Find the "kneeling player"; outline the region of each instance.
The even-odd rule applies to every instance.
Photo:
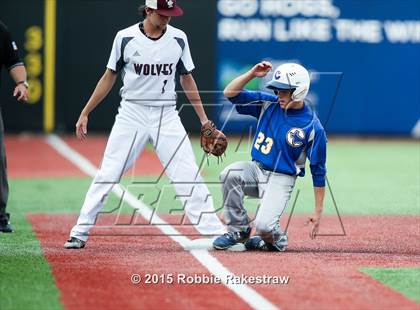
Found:
[[[272,79],[267,86],[275,94],[242,90],[244,86],[255,77],[265,77],[273,66],[268,62],[263,62],[256,65],[249,71],[233,80],[224,90],[224,95],[232,102],[239,113],[253,116],[259,119],[251,153],[252,162],[237,162],[227,166],[220,176],[223,191],[225,219],[229,232],[217,238],[212,245],[217,249],[225,250],[240,242],[245,242],[245,247],[249,250],[265,250],[284,251],[288,244],[287,234],[280,227],[279,220],[290,199],[297,176],[304,176],[306,156],[309,159],[315,194],[315,214],[308,220],[311,224],[311,238],[315,237],[319,227],[325,191],[326,159],[326,134],[318,118],[304,99],[309,92],[310,80],[308,71],[299,64],[289,63],[279,66],[275,71]],[[254,222],[256,236],[249,238],[251,229],[249,219],[243,204],[244,195],[261,198],[261,203]]]

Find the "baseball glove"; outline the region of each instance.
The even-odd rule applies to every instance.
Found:
[[[225,153],[228,143],[226,136],[220,131],[216,128],[215,124],[211,121],[207,121],[201,128],[201,146],[205,153],[213,155],[219,157]]]

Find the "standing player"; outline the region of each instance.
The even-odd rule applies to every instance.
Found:
[[[188,136],[181,122],[176,109],[175,72],[180,73],[180,82],[203,125],[209,122],[202,105],[195,81],[191,73],[194,68],[186,33],[169,25],[172,16],[179,16],[183,14],[182,9],[176,5],[176,0],[147,0],[141,10],[145,21],[122,30],[117,33],[105,73],[99,82],[90,99],[83,110],[76,125],[76,134],[79,139],[84,140],[87,134],[88,115],[105,97],[111,89],[120,73],[123,80],[123,86],[120,92],[122,99],[120,107],[107,144],[101,166],[88,191],[77,222],[70,233],[70,239],[64,244],[65,248],[79,249],[84,247],[90,230],[113,184],[118,183],[123,173],[131,167],[148,142],[152,142],[166,173],[173,183],[189,218],[201,234],[208,235],[223,234],[226,230],[215,213],[211,196],[200,175]]]
[[[290,199],[297,176],[304,176],[306,156],[309,159],[315,194],[315,215],[308,220],[312,226],[310,234],[314,239],[319,227],[325,191],[326,159],[326,134],[318,118],[304,100],[309,90],[310,80],[308,71],[302,66],[292,63],[283,64],[276,69],[272,78],[267,87],[273,90],[275,95],[263,92],[253,92],[242,89],[253,78],[266,76],[273,66],[268,62],[263,62],[256,65],[248,72],[234,79],[224,90],[224,95],[232,102],[239,113],[253,116],[259,119],[251,153],[252,162],[237,162],[225,168],[220,177],[223,188],[225,218],[229,232],[217,238],[213,244],[214,248],[224,250],[240,242],[245,242],[245,247],[249,250],[256,249],[265,250],[284,251],[288,244],[287,234],[282,231],[279,220]],[[254,221],[256,235],[248,240],[251,231],[249,219],[243,205],[244,195],[261,198],[261,204]]]

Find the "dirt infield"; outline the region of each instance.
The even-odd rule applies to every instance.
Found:
[[[418,305],[397,292],[381,284],[358,270],[363,267],[420,267],[419,216],[346,216],[343,220],[347,229],[347,237],[320,237],[313,241],[308,239],[307,230],[303,228],[304,216],[293,216],[289,230],[290,246],[286,253],[226,252],[211,252],[226,267],[237,275],[247,275],[260,276],[265,275],[290,276],[289,284],[250,285],[270,301],[283,309],[324,309],[328,308],[367,309],[418,309]],[[155,273],[160,275],[185,273],[190,275],[208,273],[190,254],[166,236],[151,236],[159,233],[157,228],[140,226],[95,228],[86,249],[79,251],[63,250],[63,242],[76,219],[73,215],[32,214],[28,217],[40,242],[46,257],[52,268],[56,283],[61,292],[61,300],[67,309],[76,309],[93,307],[110,308],[120,307],[135,308],[163,308],[178,309],[182,308],[201,309],[208,308],[230,309],[249,308],[242,300],[221,284],[208,285],[165,284],[153,285],[133,285],[130,281],[131,274]],[[323,220],[323,227],[330,227],[324,233],[336,233],[337,217],[327,216]],[[102,216],[98,224],[112,226],[113,216]]]

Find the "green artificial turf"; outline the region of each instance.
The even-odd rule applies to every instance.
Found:
[[[0,233],[0,309],[5,310],[14,309],[18,310],[25,309],[63,309],[59,300],[59,292],[55,285],[50,266],[45,259],[38,240],[35,237],[31,226],[26,220],[22,214],[15,213],[12,218],[14,226],[17,228],[15,232],[6,234]]]
[[[403,294],[408,298],[419,303],[420,303],[420,268],[363,268],[361,270],[375,279],[379,281],[385,285]]]
[[[8,206],[8,210],[13,214],[40,213],[78,213],[83,203],[85,194],[88,189],[92,179],[88,177],[75,177],[70,178],[33,179],[13,179],[9,181],[10,185],[10,194]],[[119,200],[114,195],[110,195],[106,206],[117,206]]]

